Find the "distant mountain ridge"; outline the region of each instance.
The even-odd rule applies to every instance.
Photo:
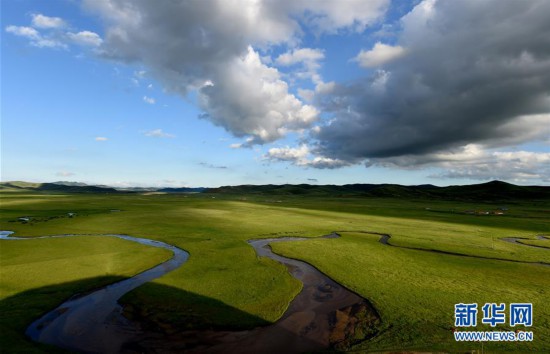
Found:
[[[88,184],[80,182],[76,182],[62,181],[58,181],[56,182],[50,182],[53,184],[69,186],[88,186]]]
[[[76,193],[138,193],[151,192],[174,193],[203,193],[237,195],[293,195],[335,197],[368,197],[391,198],[429,198],[457,200],[477,200],[500,201],[519,199],[524,200],[550,200],[550,186],[520,186],[500,181],[494,181],[478,184],[455,186],[440,187],[428,184],[420,185],[406,186],[395,184],[358,184],[336,185],[285,184],[281,185],[248,185],[226,186],[215,188],[193,187],[141,187],[115,188],[107,186],[96,186],[78,182],[33,183],[16,181],[0,183],[0,189],[16,189],[51,192]]]
[[[109,187],[103,187],[87,185],[82,183],[73,183],[69,185],[65,184],[51,183],[33,183],[17,181],[12,182],[4,182],[0,183],[0,189],[18,189],[40,191],[58,192],[73,193],[119,193],[116,189]]]
[[[4,189],[15,189],[41,191],[63,192],[72,193],[130,193],[159,192],[170,193],[198,193],[202,192],[207,188],[201,187],[181,187],[177,188],[159,187],[128,187],[116,188],[104,185],[91,185],[80,182],[74,182],[62,181],[47,183],[36,183],[17,181],[13,181],[11,182],[4,182],[0,183],[0,190]]]
[[[542,186],[520,186],[500,181],[493,181],[485,183],[469,185],[440,187],[432,185],[420,185],[406,186],[394,184],[358,184],[336,185],[311,185],[307,184],[291,185],[287,184],[281,185],[253,185],[225,186],[217,188],[209,188],[205,192],[209,193],[232,194],[288,195],[307,195],[349,197],[355,196],[374,197],[413,198],[431,198],[461,200],[486,200],[535,199],[550,199],[550,187]]]

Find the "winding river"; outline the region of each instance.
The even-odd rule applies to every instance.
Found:
[[[530,240],[528,238],[524,237],[505,237],[500,239],[503,240],[503,241],[521,245],[531,247],[549,249],[549,247],[536,245],[528,244],[521,241],[528,240]],[[535,240],[550,240],[550,236],[541,235],[537,235]]]
[[[83,352],[98,353],[116,353],[120,351],[121,345],[134,337],[137,331],[134,325],[123,318],[121,306],[117,302],[123,295],[132,290],[181,266],[190,257],[187,252],[176,247],[159,241],[125,235],[109,234],[111,235],[93,235],[93,237],[115,237],[154,247],[164,248],[171,251],[173,255],[171,259],[132,277],[112,284],[85,295],[71,298],[33,322],[27,329],[25,334],[33,340],[67,349]],[[9,240],[25,240],[29,243],[31,239],[41,238],[77,237],[83,235],[67,235],[45,236],[29,238],[11,237],[12,232],[0,231],[0,239]]]
[[[122,314],[122,308],[117,302],[124,294],[183,265],[189,257],[187,251],[159,241],[125,235],[110,234],[106,235],[85,235],[96,237],[114,237],[154,247],[164,248],[174,253],[171,259],[132,277],[112,284],[87,294],[71,298],[33,322],[26,330],[26,335],[33,340],[84,353],[108,353],[135,352],[136,347],[140,352],[177,352],[183,350],[192,353],[295,353],[316,351],[336,346],[348,346],[353,343],[357,327],[369,337],[376,335],[374,329],[381,320],[375,308],[364,298],[340,285],[308,263],[273,253],[269,243],[295,241],[305,241],[312,238],[296,237],[286,237],[249,240],[257,255],[270,258],[286,266],[291,275],[302,282],[303,288],[291,302],[282,317],[272,325],[242,331],[198,330],[194,331],[186,330],[168,336],[164,333],[151,333],[140,328],[139,324],[128,320]],[[12,237],[10,231],[0,231],[0,240],[31,240],[37,238],[75,237],[84,235],[62,235],[27,238]],[[390,246],[390,235],[375,232],[359,231],[380,236],[379,243]],[[320,238],[336,238],[341,236],[334,232]],[[502,238],[503,241],[518,243],[519,238]],[[423,251],[453,254],[449,252],[419,249]],[[548,238],[539,235],[538,239]]]
[[[285,237],[247,241],[259,255],[271,258],[285,265],[291,274],[303,283],[303,288],[291,302],[282,317],[275,324],[244,331],[188,331],[179,333],[180,338],[194,337],[192,346],[185,346],[187,352],[216,353],[296,353],[323,349],[342,343],[348,343],[358,325],[371,325],[379,321],[379,316],[367,300],[343,287],[307,263],[278,255],[272,252],[268,243],[286,241],[301,241],[309,238]],[[178,350],[171,348],[167,337],[141,331],[139,325],[128,320],[122,314],[122,309],[117,301],[126,293],[181,266],[190,257],[187,252],[174,246],[158,241],[124,235],[111,234],[107,235],[85,235],[97,237],[115,237],[150,246],[164,248],[173,252],[173,257],[167,261],[132,277],[84,295],[71,298],[33,322],[26,330],[26,335],[36,341],[75,351],[87,353],[124,353],[129,343],[145,352],[170,352]],[[29,240],[37,238],[75,237],[84,235],[62,235],[25,238],[10,236],[12,232],[0,231],[0,240]],[[321,237],[328,238],[340,237],[334,233]],[[176,339],[175,344],[181,349],[181,343]]]

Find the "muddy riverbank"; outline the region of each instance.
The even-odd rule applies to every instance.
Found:
[[[345,349],[356,343],[376,335],[376,328],[380,321],[379,315],[367,300],[337,283],[308,263],[281,256],[272,252],[270,243],[277,242],[306,241],[312,238],[283,237],[277,238],[260,239],[247,241],[260,257],[268,257],[285,265],[291,275],[303,283],[303,287],[299,294],[292,300],[282,317],[272,325],[241,331],[178,331],[173,328],[169,336],[151,331],[140,340],[127,346],[128,352],[170,352],[185,351],[189,353],[295,353],[310,352],[332,348]],[[322,238],[337,238],[338,234],[333,233]]]

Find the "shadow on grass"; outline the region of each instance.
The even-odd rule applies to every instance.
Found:
[[[125,316],[139,323],[143,332],[140,337],[125,344],[122,348],[122,352],[135,353],[161,352],[174,353],[182,352],[191,353],[299,353],[326,349],[329,344],[320,339],[313,339],[300,329],[306,327],[310,320],[297,317],[294,329],[278,321],[273,323],[228,305],[218,300],[172,287],[149,282],[138,289],[125,295],[120,302],[124,307]]]
[[[62,302],[83,291],[89,291],[125,279],[125,277],[109,276],[103,276],[101,277],[89,278],[76,281],[42,287],[25,291],[3,299],[0,302],[0,346],[2,353],[32,353],[59,352],[58,348],[33,342],[25,336],[25,330],[30,323],[42,315],[58,306]]]
[[[128,332],[128,325],[124,330],[129,339],[121,347],[114,350],[125,353],[146,352],[221,352],[225,353],[264,352],[269,349],[291,353],[323,349],[328,345],[304,337],[293,329],[273,324],[258,317],[227,305],[220,301],[172,287],[148,282],[136,292],[129,293],[120,301],[124,305],[124,316],[130,320],[135,331]],[[25,331],[31,322],[52,310],[66,300],[92,294],[93,290],[123,279],[123,277],[106,276],[91,278],[33,289],[0,300],[0,347],[3,353],[53,353],[64,352],[59,348],[34,342],[25,336]],[[118,320],[110,318],[108,324],[116,330]],[[100,342],[109,338],[95,338]]]
[[[123,296],[119,303],[124,306],[124,313],[126,317],[135,318],[159,329],[169,332],[175,329],[182,330],[244,330],[259,326],[268,326],[270,322],[230,306],[218,300],[169,286],[150,282]]]

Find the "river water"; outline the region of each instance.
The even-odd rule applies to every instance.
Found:
[[[187,352],[211,353],[296,353],[325,349],[347,340],[354,335],[355,326],[359,324],[358,313],[363,320],[365,312],[369,314],[371,324],[379,321],[379,316],[366,299],[343,287],[307,263],[273,253],[269,244],[274,242],[307,241],[308,238],[287,237],[251,240],[247,242],[255,249],[258,256],[270,258],[285,265],[291,275],[303,283],[303,288],[291,302],[282,317],[273,324],[244,331],[183,331],[170,338],[154,333],[143,332],[136,323],[127,320],[122,314],[122,309],[117,301],[128,292],[183,265],[189,256],[187,252],[174,246],[158,241],[124,235],[98,235],[93,237],[115,237],[154,247],[169,249],[174,254],[170,260],[125,280],[112,284],[90,293],[71,298],[33,322],[26,330],[26,335],[36,341],[83,353],[121,353],[128,347],[137,348],[144,352],[168,352],[179,351],[183,346]],[[11,232],[0,231],[0,240],[30,240],[37,238],[77,237],[79,235],[60,235],[29,238],[11,237]],[[193,337],[192,345],[187,346],[184,338]],[[340,236],[334,233],[323,238],[334,238]]]

